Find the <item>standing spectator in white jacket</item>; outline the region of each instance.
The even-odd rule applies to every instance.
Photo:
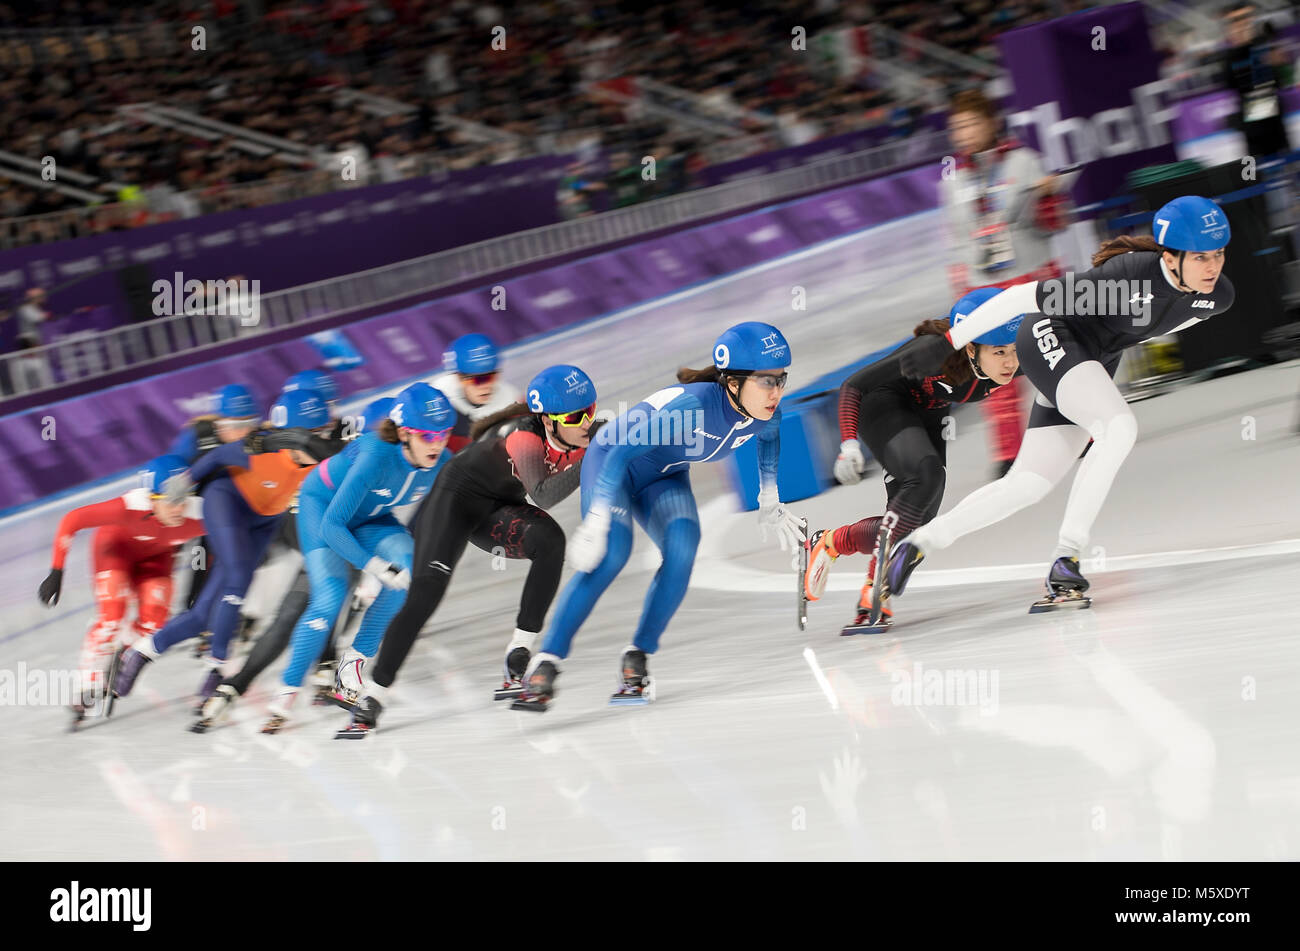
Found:
[[[1059,276],[1061,268],[1053,256],[1051,236],[1065,227],[1065,181],[1059,176],[1045,174],[1038,153],[1016,141],[999,137],[999,116],[993,103],[979,90],[968,90],[955,95],[949,109],[948,128],[955,155],[946,160],[939,193],[948,233],[949,276],[954,300],[976,287],[999,286]],[[1006,471],[1016,457],[1025,426],[1020,381],[1001,387],[982,404],[993,433],[993,458],[998,478]]]

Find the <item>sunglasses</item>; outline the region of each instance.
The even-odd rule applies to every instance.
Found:
[[[783,389],[786,387],[789,375],[787,371],[779,374],[751,374],[748,378],[753,381],[762,388],[768,390]]]
[[[593,404],[585,409],[563,414],[544,414],[550,419],[566,426],[574,427],[581,426],[594,419],[594,415],[597,405]]]
[[[449,438],[453,428],[433,431],[429,430],[411,429],[408,426],[409,431],[417,435],[424,440],[428,442],[435,442],[444,441]]]
[[[495,382],[498,376],[498,371],[493,371],[488,373],[460,375],[461,382],[480,386],[489,384]]]

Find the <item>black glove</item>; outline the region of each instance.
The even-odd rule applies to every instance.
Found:
[[[270,431],[259,429],[255,429],[244,438],[243,447],[246,454],[251,455],[260,454],[267,451],[265,444],[266,437]]]
[[[60,596],[63,573],[62,569],[55,568],[51,570],[39,587],[38,596],[41,602],[51,607],[57,604]]]
[[[923,334],[901,348],[899,359],[900,370],[904,376],[914,379],[921,379],[938,374],[942,369],[944,363],[955,351],[947,336],[931,334]]]

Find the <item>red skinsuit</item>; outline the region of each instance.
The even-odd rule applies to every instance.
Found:
[[[172,568],[176,550],[187,540],[204,535],[200,501],[197,497],[187,500],[184,520],[177,528],[165,528],[155,520],[148,490],[139,487],[118,498],[72,510],[61,519],[54,544],[52,567],[62,569],[73,536],[82,529],[96,528],[92,542],[92,560],[98,616],[85,637],[79,659],[79,669],[93,672],[92,679],[102,676],[117,645],[119,631],[128,643],[160,629],[167,621],[172,595]],[[138,615],[128,639],[122,627],[128,604],[133,591],[138,601]]]

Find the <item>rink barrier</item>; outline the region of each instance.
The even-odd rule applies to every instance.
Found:
[[[909,337],[818,378],[802,388],[785,395],[781,401],[780,442],[781,447],[778,481],[779,498],[786,503],[812,497],[835,485],[833,470],[840,442],[838,414],[838,392],[843,381],[861,369],[879,360],[901,346]],[[757,510],[758,478],[758,461],[756,440],[747,440],[726,461],[727,477],[742,511]],[[870,450],[863,444],[863,457],[871,460]]]

